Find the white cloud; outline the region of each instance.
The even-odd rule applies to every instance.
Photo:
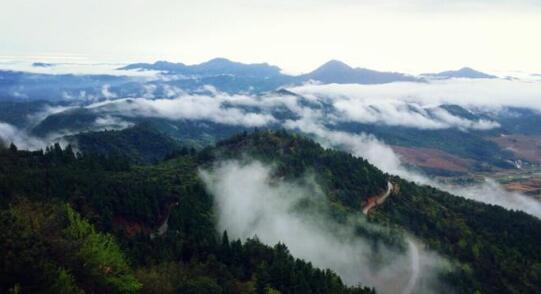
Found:
[[[482,183],[466,186],[459,186],[442,183],[404,165],[400,157],[387,145],[373,136],[368,134],[354,134],[329,130],[309,120],[307,121],[288,121],[285,125],[286,128],[295,129],[299,130],[307,134],[314,135],[319,142],[325,146],[339,149],[350,153],[355,156],[364,158],[383,171],[423,185],[429,185],[459,196],[490,204],[498,205],[509,209],[522,211],[537,217],[541,219],[541,202],[537,200],[517,192],[511,192],[506,190],[499,184],[493,180],[487,179]]]
[[[379,293],[387,293],[432,292],[443,287],[436,279],[440,266],[447,263],[441,258],[423,249],[423,245],[408,238],[406,244],[407,251],[402,253],[377,242],[370,241],[354,233],[354,224],[361,225],[368,230],[393,233],[387,229],[364,222],[360,215],[346,224],[339,224],[325,213],[327,200],[311,176],[291,182],[286,182],[272,177],[272,169],[256,161],[241,162],[236,161],[219,162],[213,169],[201,171],[200,175],[210,193],[214,194],[216,214],[218,219],[218,230],[227,230],[231,237],[245,239],[257,236],[262,242],[271,246],[279,242],[285,243],[293,256],[307,260],[321,268],[330,268],[340,275],[347,285],[355,285],[360,282],[368,286],[375,286]],[[305,204],[299,208],[300,201],[313,201],[317,207],[311,208]]]
[[[276,121],[276,120],[271,114],[248,112],[239,108],[225,107],[223,104],[229,101],[237,101],[251,98],[240,96],[231,96],[219,93],[215,97],[200,95],[184,95],[174,99],[154,99],[152,100],[143,98],[127,99],[121,99],[93,104],[87,107],[96,111],[103,111],[111,115],[118,115],[136,117],[160,117],[175,120],[187,119],[188,120],[209,120],[217,123],[221,123],[231,125],[241,125],[249,127],[253,127],[267,125]]]
[[[533,198],[517,192],[512,192],[505,190],[499,183],[487,177],[483,183],[470,186],[452,186],[435,183],[434,186],[460,196],[470,199],[501,206],[509,209],[522,211],[535,216],[541,219],[541,202]]]
[[[0,122],[0,143],[9,144],[13,143],[20,149],[33,150],[42,149],[48,146],[46,142],[38,138],[32,136],[28,134],[23,130],[21,130],[14,126],[4,122]]]
[[[306,95],[331,99],[360,101],[376,103],[381,100],[386,100],[416,103],[424,107],[436,106],[443,104],[456,104],[464,107],[479,108],[486,110],[497,110],[503,106],[526,107],[541,110],[541,82],[537,81],[507,80],[497,79],[449,79],[451,80],[432,81],[428,83],[399,82],[376,85],[342,84],[307,85],[291,88],[290,90],[301,95]]]
[[[101,93],[104,98],[109,99],[113,99],[118,97],[118,95],[112,92],[111,92],[109,83],[102,86]]]

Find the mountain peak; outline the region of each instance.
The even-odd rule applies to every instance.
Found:
[[[360,68],[354,68],[343,62],[338,60],[330,60],[313,71],[303,76],[305,78],[319,81],[323,83],[337,83],[344,84],[348,83],[371,84],[387,83],[395,81],[420,81],[419,79],[399,73],[389,72],[382,72]]]
[[[341,61],[333,59],[325,63],[316,69],[316,71],[321,70],[339,70],[346,71],[353,70],[353,68],[347,64]]]
[[[198,65],[204,65],[202,64],[211,65],[225,65],[234,64],[238,62],[234,62],[226,58],[220,57],[216,57],[218,58],[214,58],[200,64]]]
[[[440,72],[436,73],[422,74],[430,77],[434,77],[439,79],[460,78],[470,78],[474,79],[477,78],[481,78],[490,79],[497,78],[497,76],[492,75],[482,72],[476,70],[470,67],[465,66],[457,70],[453,70]]]

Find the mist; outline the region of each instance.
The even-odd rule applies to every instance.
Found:
[[[47,142],[39,138],[30,135],[25,131],[18,128],[10,124],[6,123],[0,122],[0,144],[8,145],[12,143],[16,145],[20,149],[32,150],[43,149],[48,145]]]
[[[485,203],[502,206],[508,209],[522,211],[537,217],[541,219],[541,202],[533,198],[517,192],[508,191],[495,181],[489,178],[485,178],[483,182],[466,186],[450,185],[439,181],[425,174],[419,170],[406,165],[399,155],[394,152],[393,149],[372,135],[363,133],[357,134],[329,130],[322,126],[311,122],[299,122],[289,121],[285,127],[305,133],[312,136],[321,144],[326,147],[339,149],[349,153],[355,156],[364,158],[381,170],[390,174],[395,175],[422,185],[429,185],[459,196]]]
[[[210,193],[214,196],[218,230],[227,230],[229,235],[235,238],[246,239],[256,236],[263,243],[272,246],[279,242],[285,243],[294,257],[306,259],[321,268],[329,268],[334,271],[349,285],[360,284],[377,288],[378,293],[439,293],[446,288],[438,279],[438,273],[448,267],[448,263],[442,258],[433,253],[426,251],[421,243],[409,237],[405,237],[403,251],[380,244],[354,233],[353,221],[349,224],[340,224],[326,214],[328,201],[320,188],[311,175],[292,181],[286,181],[274,178],[272,168],[252,159],[242,161],[225,161],[217,163],[212,168],[200,171],[200,175]],[[358,223],[372,230],[386,230],[365,222],[359,210]],[[307,205],[307,201],[315,203],[315,207]]]
[[[517,192],[506,191],[501,185],[494,180],[486,177],[483,183],[470,186],[452,186],[439,183],[435,183],[434,186],[460,196],[470,199],[501,206],[513,210],[520,210],[541,219],[541,202],[533,198]]]
[[[526,107],[541,111],[541,81],[490,79],[452,79],[418,83],[398,82],[379,85],[342,85],[332,84],[322,85],[310,84],[288,88],[293,94],[277,93],[273,92],[256,96],[245,94],[229,94],[221,92],[210,86],[203,87],[195,94],[188,94],[173,86],[165,90],[176,98],[155,98],[156,88],[149,85],[143,98],[120,98],[105,84],[101,90],[102,95],[114,99],[81,106],[99,115],[95,121],[81,130],[73,130],[68,126],[60,130],[54,130],[43,138],[32,137],[27,131],[18,129],[11,125],[3,124],[0,136],[4,142],[12,142],[26,149],[40,149],[62,137],[82,131],[98,131],[108,129],[123,129],[133,125],[132,118],[161,118],[171,120],[197,120],[246,127],[282,127],[308,134],[327,147],[337,148],[364,158],[385,172],[422,184],[430,185],[460,196],[525,212],[540,217],[541,202],[519,193],[507,191],[497,183],[489,179],[480,184],[467,187],[450,186],[434,180],[420,171],[410,167],[382,140],[370,134],[362,133],[351,133],[333,130],[332,126],[345,122],[353,122],[375,125],[397,126],[421,129],[440,129],[455,128],[465,132],[499,128],[499,123],[491,119],[493,114],[501,112],[506,107]],[[473,114],[480,114],[481,119],[469,119],[454,115],[442,108],[441,104],[458,104]],[[55,107],[36,114],[32,120],[37,124],[48,115],[71,109],[75,107]]]
[[[321,85],[307,84],[302,86],[289,88],[290,90],[301,95],[316,97],[325,97],[329,99],[344,99],[366,101],[390,100],[394,101],[411,102],[426,106],[433,106],[443,104],[454,104],[475,110],[497,110],[503,106],[532,108],[541,111],[541,80],[497,79],[449,79],[447,80],[432,80],[427,83],[397,82],[385,84],[371,85],[349,84],[327,84]]]

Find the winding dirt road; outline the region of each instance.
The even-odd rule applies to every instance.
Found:
[[[362,212],[363,214],[367,215],[370,210],[378,205],[380,205],[390,196],[393,191],[393,187],[392,182],[388,181],[387,191],[382,194],[378,196],[374,196],[369,198],[364,206],[363,205]]]

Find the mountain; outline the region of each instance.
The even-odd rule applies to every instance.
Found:
[[[131,165],[116,157],[83,156],[75,157],[70,148],[63,150],[57,145],[43,152],[0,150],[0,220],[3,225],[0,242],[3,255],[0,259],[0,289],[4,292],[16,288],[23,292],[29,289],[76,292],[82,289],[88,292],[200,293],[279,292],[314,293],[374,293],[367,287],[347,287],[333,271],[317,269],[307,261],[294,258],[285,244],[263,245],[259,239],[230,240],[228,232],[217,230],[215,192],[206,188],[200,177],[202,169],[213,169],[220,162],[255,160],[274,166],[269,185],[302,181],[303,175],[312,175],[304,181],[319,183],[323,198],[313,197],[297,204],[297,214],[310,209],[321,214],[316,220],[326,219],[344,227],[355,223],[354,236],[366,238],[378,254],[368,263],[355,264],[356,268],[378,267],[385,259],[386,247],[404,252],[405,236],[411,235],[428,248],[450,260],[438,278],[446,282],[445,287],[435,289],[439,293],[453,291],[460,293],[536,293],[540,291],[541,279],[539,275],[541,220],[527,214],[469,200],[385,174],[364,160],[343,152],[324,148],[305,137],[280,131],[260,131],[249,134],[242,133],[198,152],[181,153],[165,161],[145,166]],[[386,189],[389,183],[393,184],[392,194],[365,217],[360,208]],[[285,196],[295,199],[296,190],[287,185]],[[249,210],[253,202],[247,201],[242,204]],[[236,182],[246,184],[250,175]],[[355,260],[356,256],[345,256],[345,260]]]
[[[44,101],[28,101],[24,102],[20,101],[0,101],[0,122],[8,123],[15,126],[22,128],[26,127],[31,124],[35,122],[35,118],[49,107],[55,106]]]
[[[162,160],[167,156],[181,151],[181,147],[180,143],[172,138],[157,131],[147,124],[140,124],[133,127],[116,131],[117,130],[94,132],[86,132],[64,138],[73,144],[78,150],[84,154],[88,154],[123,157],[134,163],[154,163]]]
[[[498,122],[502,127],[486,130],[473,130],[465,131],[459,128],[428,129],[396,125],[387,125],[379,123],[367,123],[351,121],[340,121],[328,126],[329,130],[345,132],[351,134],[365,133],[372,134],[391,145],[408,148],[420,148],[424,151],[443,151],[436,153],[446,158],[456,157],[469,161],[470,171],[485,170],[495,167],[502,168],[513,168],[512,161],[519,159],[509,151],[499,146],[490,139],[503,132],[520,134],[520,130],[529,130],[530,134],[541,133],[537,128],[527,126],[541,119],[539,113],[510,109],[499,114],[486,114],[468,110],[458,105],[443,105],[424,109],[419,113],[416,107],[407,111],[431,118],[444,111],[460,120],[475,121],[484,120]],[[145,122],[160,132],[178,140],[182,140],[197,148],[211,145],[236,133],[251,129],[251,127],[240,124],[221,123],[214,118],[179,118],[160,116],[158,112],[153,116],[131,112],[142,107],[133,99],[123,99],[101,104],[92,108],[78,107],[49,115],[31,129],[32,134],[45,138],[58,135],[101,130],[123,129],[128,126]],[[244,113],[258,115],[264,114],[271,115],[275,121],[264,126],[268,128],[278,128],[289,120],[294,121],[301,119],[298,113],[287,107],[278,105],[269,110],[251,105],[232,106],[224,103],[224,107],[234,107]],[[285,99],[289,96],[294,96],[299,106],[313,111],[336,112],[333,104],[326,100],[315,101],[283,89],[266,96],[262,96],[260,101],[280,95]],[[433,169],[428,173],[444,172]],[[397,148],[397,150],[406,151],[411,149]]]
[[[51,63],[37,62],[35,62],[31,64],[33,65],[31,66],[36,67],[52,67],[55,65]]]
[[[103,94],[104,86],[123,96],[128,96],[143,93],[144,85],[144,79],[132,77],[121,76],[102,74],[86,75],[68,74],[46,74],[14,71],[0,70],[0,101],[6,100],[11,101],[31,101],[41,100],[57,102],[76,101],[82,102],[93,101],[108,98]]]
[[[497,78],[465,67],[460,70],[429,74],[419,77],[395,72],[384,72],[361,68],[355,68],[336,60],[331,60],[309,73],[298,75],[284,75],[279,67],[265,63],[250,64],[237,62],[222,58],[215,58],[202,63],[191,65],[161,61],[153,63],[133,63],[120,68],[113,74],[49,74],[0,70],[0,100],[35,100],[92,102],[123,97],[171,98],[183,93],[200,93],[202,89],[209,85],[222,92],[233,94],[245,93],[256,94],[273,91],[293,85],[299,85],[314,80],[324,83],[337,83],[378,84],[402,81],[417,82],[426,82],[425,78],[444,79],[456,77],[471,78]],[[156,71],[162,73],[151,79],[127,71]],[[33,66],[44,68],[54,66],[36,62]]]
[[[117,68],[120,70],[138,70],[142,71],[147,70],[152,70],[168,72],[176,72],[187,71],[190,67],[182,63],[174,63],[166,61],[157,61],[153,64],[147,63],[136,63],[127,65],[123,67]]]
[[[437,73],[427,73],[421,75],[431,78],[442,79],[459,78],[482,79],[494,79],[499,77],[481,72],[468,67],[464,67],[458,70],[445,71]]]
[[[345,84],[349,83],[368,84],[377,84],[394,82],[399,81],[413,81],[418,82],[422,80],[415,77],[406,75],[401,73],[389,72],[382,72],[361,68],[353,68],[343,62],[335,60],[331,60],[309,73],[301,76],[302,80],[316,80],[325,83],[334,83]]]
[[[382,72],[360,68],[353,68],[342,62],[334,60],[328,62],[310,73],[296,76],[292,76],[281,74],[281,68],[264,63],[258,64],[246,64],[235,62],[222,58],[216,58],[203,63],[189,66],[179,63],[171,63],[162,61],[151,64],[133,64],[120,68],[124,70],[152,70],[163,71],[167,73],[189,75],[204,76],[230,75],[242,77],[257,77],[262,80],[272,77],[279,78],[282,83],[281,86],[291,83],[299,84],[311,80],[317,80],[323,83],[349,83],[374,84],[387,83],[397,81],[422,81],[424,80],[400,73],[388,72]]]
[[[182,63],[173,63],[165,61],[159,61],[152,64],[146,63],[140,63],[132,64],[119,68],[121,70],[149,70],[162,71],[171,74],[194,75],[204,76],[223,75],[248,76],[261,77],[261,78],[280,75],[281,69],[275,66],[270,65],[266,63],[254,64],[247,64],[236,62],[234,62],[224,58],[215,58],[200,64],[190,65],[186,65]]]
[[[314,267],[311,263],[293,257],[282,242],[272,246],[265,245],[256,238],[241,240],[229,239],[227,232],[217,231],[212,195],[207,193],[198,175],[204,164],[211,164],[206,154],[182,153],[167,161],[147,166],[133,166],[118,158],[89,155],[75,157],[70,148],[63,150],[56,145],[45,152],[35,152],[0,150],[0,190],[3,196],[0,200],[0,222],[4,225],[0,237],[0,247],[3,253],[0,263],[0,288],[4,293],[13,288],[25,292],[30,289],[58,293],[96,292],[107,293],[256,293],[279,291],[286,294],[293,289],[298,293],[375,293],[372,289],[360,286],[347,287],[334,272]],[[27,183],[21,185],[19,181],[25,178]]]

